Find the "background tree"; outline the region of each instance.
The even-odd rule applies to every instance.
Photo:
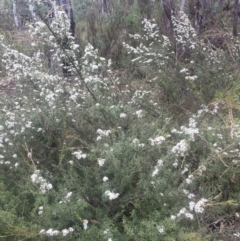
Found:
[[[238,24],[238,20],[240,13],[240,2],[239,0],[235,0],[234,8],[234,12],[233,27],[233,35],[235,38],[238,34],[238,30],[237,28]]]

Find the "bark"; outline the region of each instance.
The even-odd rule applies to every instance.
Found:
[[[98,0],[98,9],[100,14],[103,15],[104,15],[105,11],[104,10],[103,0]]]
[[[236,37],[237,37],[238,33],[238,28],[237,30],[238,22],[238,16],[240,11],[239,7],[240,9],[239,4],[240,6],[240,0],[235,0],[235,3],[234,8],[235,6],[234,12],[233,27],[233,36]]]
[[[99,13],[102,15],[104,15],[110,12],[110,0],[98,0],[98,5]]]
[[[162,0],[162,5],[165,13],[170,22],[171,22],[172,13],[173,15],[175,11],[174,7],[174,3],[173,0]]]
[[[13,0],[13,9],[14,21],[17,28],[20,29],[22,28],[22,23],[20,15],[19,6],[17,5],[17,1],[15,0]]]
[[[180,5],[180,10],[186,13],[188,12],[188,8],[187,10],[188,4],[188,0],[181,0]]]
[[[33,19],[35,20],[37,16],[36,13],[34,9],[34,4],[31,2],[29,2],[29,9],[31,13]]]

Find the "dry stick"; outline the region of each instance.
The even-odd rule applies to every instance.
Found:
[[[27,155],[30,161],[31,165],[33,165],[34,169],[35,170],[36,170],[36,166],[32,157],[32,148],[30,151],[29,149],[26,143],[26,141],[24,146],[23,144],[23,146],[27,153]]]

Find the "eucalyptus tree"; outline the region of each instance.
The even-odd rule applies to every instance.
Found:
[[[17,0],[13,0],[12,4],[13,10],[14,20],[15,24],[18,29],[21,29],[26,21],[30,21],[34,22],[39,16],[43,21],[43,17],[45,19],[52,19],[57,11],[64,11],[70,21],[70,30],[73,36],[75,33],[75,24],[74,20],[71,0]]]

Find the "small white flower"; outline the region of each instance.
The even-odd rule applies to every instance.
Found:
[[[83,219],[83,227],[85,231],[88,227],[88,223],[89,221],[85,219],[84,221]]]
[[[203,213],[204,211],[204,205],[207,201],[208,200],[203,198],[197,202],[194,208],[195,212],[198,213]]]
[[[156,176],[158,174],[159,170],[159,169],[155,167],[155,169],[152,174],[152,177]]]
[[[184,68],[181,70],[180,69],[180,73],[183,73],[188,72],[188,69]]]
[[[105,162],[105,159],[98,159],[98,164],[101,168],[104,164]]]
[[[173,164],[173,165],[176,169],[178,165],[178,162],[176,160]]]
[[[187,184],[193,183],[191,182],[193,181],[189,178],[186,178],[186,180],[185,180]]]
[[[120,116],[120,118],[126,118],[127,115],[125,113],[121,113]]]
[[[138,110],[137,112],[136,110],[136,114],[138,118],[141,118],[142,117],[142,113],[143,111],[142,110]]]
[[[65,236],[67,236],[69,234],[69,230],[65,229],[62,230],[62,235]]]
[[[46,186],[46,189],[49,190],[53,188],[52,184],[50,183],[49,182]]]
[[[193,211],[195,206],[195,202],[191,201],[189,204],[189,208],[192,212]]]
[[[60,233],[58,232],[60,231],[54,230],[52,228],[46,231],[46,233],[47,236],[56,236]]]
[[[107,195],[111,201],[112,200],[118,198],[119,194],[120,193],[115,193],[108,190],[106,192],[105,190],[105,195]]]
[[[103,179],[104,183],[105,182],[109,180],[108,177],[104,176]]]
[[[156,145],[160,145],[165,139],[163,136],[158,136],[153,139],[151,138],[148,140],[150,141],[152,146]]]
[[[193,214],[189,213],[185,213],[185,216],[190,219],[193,220],[194,218]]]
[[[39,234],[44,234],[45,233],[45,229],[41,229],[39,232]]]
[[[15,154],[14,153],[13,158],[17,158],[17,155]]]
[[[68,229],[69,232],[73,232],[74,230],[74,228],[70,227]]]
[[[188,198],[191,199],[195,197],[195,195],[191,193],[189,195],[188,193]]]
[[[161,226],[156,227],[158,228],[159,233],[164,233],[164,228],[165,227]]]
[[[81,150],[74,152],[71,154],[74,155],[78,160],[83,159],[84,159],[86,158],[86,154],[83,154]]]
[[[29,120],[25,126],[27,128],[31,128],[32,121],[31,123]]]
[[[139,143],[139,141],[136,137],[132,142],[135,144]]]
[[[66,196],[66,199],[68,199],[72,196],[72,192],[68,192]]]

